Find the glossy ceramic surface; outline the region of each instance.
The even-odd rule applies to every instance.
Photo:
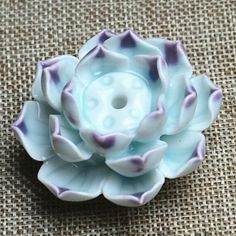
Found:
[[[60,199],[68,201],[82,201],[91,199],[103,194],[105,198],[119,205],[128,206],[140,206],[154,198],[161,188],[166,178],[175,178],[188,174],[197,168],[203,160],[205,153],[205,138],[201,132],[210,126],[218,114],[222,100],[222,91],[205,76],[192,77],[192,69],[182,44],[178,42],[155,38],[151,39],[143,39],[131,30],[119,34],[115,34],[107,30],[103,30],[91,39],[80,49],[78,58],[70,55],[65,55],[39,62],[33,87],[32,94],[35,100],[25,102],[21,114],[13,126],[16,136],[33,159],[44,162],[39,171],[38,178],[48,189]]]

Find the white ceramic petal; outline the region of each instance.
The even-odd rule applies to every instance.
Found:
[[[164,96],[162,96],[159,98],[157,110],[150,113],[146,116],[143,119],[140,123],[140,124],[136,132],[134,139],[140,142],[149,142],[152,140],[157,139],[161,136],[163,132],[163,128],[166,121],[166,116],[165,105]]]
[[[104,42],[104,46],[110,50],[116,52],[118,52],[129,57],[141,54],[150,55],[159,55],[161,54],[160,50],[156,47],[148,43],[143,39],[139,37],[136,33],[131,30],[128,30],[124,32],[108,39]]]
[[[73,130],[68,124],[64,117],[60,115],[51,115],[49,121],[49,125],[51,133],[51,140],[52,146],[56,154],[62,158],[64,160],[70,162],[76,162],[85,160],[89,159],[92,155],[92,152],[87,148],[82,140],[79,135],[79,133],[77,130]]]
[[[139,143],[134,143],[130,144],[129,148],[120,154],[116,155],[112,154],[106,157],[106,164],[112,169],[123,176],[132,177],[141,175],[157,167],[158,164],[163,156],[165,151],[167,147],[166,143],[159,140],[158,141],[143,144]]]
[[[193,117],[196,109],[197,103],[197,94],[195,89],[194,88],[187,79],[185,80],[180,79],[173,82],[173,88],[171,85],[168,89],[166,96],[167,107],[166,111],[167,115],[167,120],[165,124],[164,130],[164,134],[169,134],[167,135],[175,134],[180,131],[187,127],[187,126]]]
[[[131,142],[133,137],[120,133],[113,133],[106,135],[101,135],[89,129],[83,129],[83,127],[80,131],[80,135],[84,142],[91,148],[98,153],[104,155],[106,155],[110,153],[117,153],[122,151],[128,147]]]
[[[38,178],[54,195],[63,200],[68,201],[83,201],[95,198],[101,194],[105,179],[110,173],[109,169],[105,166],[103,162],[99,161],[100,156],[99,158],[94,157],[87,161],[80,162],[74,163],[66,162],[59,158],[56,156],[45,162],[41,167],[38,174]]]
[[[192,67],[188,59],[187,55],[183,46],[180,42],[176,41],[164,40],[166,39],[151,38],[153,39],[147,39],[146,42],[154,46],[160,50],[163,57],[167,63],[168,65],[168,71],[169,79],[173,81],[175,77],[179,77],[183,76],[186,78],[190,78],[192,74]]]
[[[12,126],[16,136],[28,153],[32,158],[39,161],[43,161],[48,159],[54,155],[54,152],[52,148],[50,143],[48,123],[49,123],[49,115],[55,113],[49,106],[44,103],[37,102],[33,101],[26,101],[20,114],[17,120]]]
[[[191,131],[185,131],[175,135],[165,136],[161,138],[161,139],[168,144],[168,148],[166,152],[159,165],[159,169],[161,170],[165,177],[170,178],[176,178],[187,174],[197,169],[202,162],[204,158],[205,152],[205,138],[203,134],[199,132]]]
[[[80,48],[79,53],[79,58],[81,59],[91,50],[99,44],[103,44],[106,40],[116,35],[110,31],[106,29],[104,29],[93,37],[91,38]]]
[[[79,61],[79,59],[73,56],[67,55],[62,55],[64,56],[59,56],[55,58],[41,62],[40,64],[42,68],[42,77],[41,82],[43,95],[44,95],[47,101],[55,110],[60,111],[61,111],[61,93],[64,87],[68,81],[72,79],[72,78],[75,73],[75,69]],[[39,86],[36,83],[35,86]]]
[[[146,204],[149,201],[154,198],[161,188],[165,181],[164,176],[157,170],[155,170],[141,176],[135,177],[124,177],[120,175],[113,172],[108,179],[105,184],[103,190],[103,194],[105,198],[114,203],[118,205],[130,207],[139,206]]]
[[[102,76],[107,73],[112,72],[122,72],[127,71],[129,63],[127,57],[119,53],[116,53],[111,51],[107,49],[102,45],[99,45],[94,48],[82,58],[76,69],[75,80],[77,81],[79,80],[82,84],[86,85],[90,83],[92,81]]]
[[[197,77],[191,79],[192,83],[198,94],[197,105],[196,111],[192,120],[189,125],[189,129],[199,131],[201,131],[207,128],[212,124],[219,112],[221,104],[222,104],[222,90],[218,87],[213,84],[206,76],[201,76]]]

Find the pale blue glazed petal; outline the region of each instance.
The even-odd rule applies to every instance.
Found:
[[[38,174],[38,178],[54,195],[63,200],[68,201],[83,201],[95,198],[101,194],[105,179],[109,176],[110,170],[103,164],[105,163],[98,159],[102,157],[96,157],[86,161],[74,163],[67,162],[56,156],[45,162],[41,167]]]
[[[147,82],[149,86],[151,94],[152,94],[152,109],[155,110],[157,105],[157,102],[160,96],[165,93],[168,85],[168,77],[167,73],[168,69],[166,64],[164,60],[160,56],[137,55],[130,59],[130,70],[135,72],[142,76]]]
[[[83,103],[81,102],[80,104],[80,97],[82,92],[82,88],[79,92],[80,87],[78,82],[77,84],[74,80],[70,80],[64,88],[61,95],[61,102],[63,113],[68,122],[71,126],[72,127],[76,129],[79,129],[81,125],[80,112],[80,105]],[[77,98],[76,96],[77,94]]]
[[[203,134],[199,132],[191,131],[185,131],[176,135],[164,136],[160,139],[168,144],[168,148],[163,159],[160,161],[159,168],[166,178],[175,178],[186,175],[197,169],[202,162],[204,158],[205,152],[205,138]]]
[[[129,57],[132,57],[136,55],[144,55],[142,54],[148,55],[152,55],[156,56],[161,54],[160,50],[156,47],[148,43],[134,32],[135,31],[129,30],[126,31],[108,39],[104,42],[104,46],[108,49],[114,52],[117,52],[123,55],[125,55]]]
[[[50,138],[51,136],[51,140],[52,146],[56,154],[62,158],[64,160],[70,162],[76,162],[85,160],[89,159],[92,155],[92,154],[91,150],[87,147],[86,146],[80,137],[78,131],[71,128],[63,116],[59,115],[51,115],[49,121],[49,126],[51,133]]]
[[[182,77],[190,79],[190,78],[192,74],[192,67],[188,59],[187,55],[183,46],[180,42],[176,41],[165,40],[165,39],[152,38],[150,39],[146,39],[146,42],[154,46],[160,50],[162,55],[168,66],[168,72],[169,80],[174,80],[176,76],[177,77]]]
[[[93,150],[102,155],[107,155],[111,153],[117,153],[127,148],[132,141],[133,137],[125,134],[119,133],[113,133],[106,135],[101,135],[90,129],[82,129],[84,128],[80,129],[80,135],[84,142]]]
[[[144,143],[134,143],[130,144],[129,148],[120,154],[117,155],[111,154],[106,157],[106,164],[112,169],[123,176],[132,177],[141,175],[157,167],[157,166],[164,154],[167,147],[166,143],[159,140],[153,142],[142,144]]]
[[[49,133],[49,115],[56,112],[44,103],[37,102],[33,101],[27,101],[24,105],[20,115],[17,120],[12,126],[16,136],[30,156],[34,159],[39,161],[43,161],[48,159],[54,155],[54,151],[51,146],[50,142]]]
[[[105,29],[101,31],[100,32],[90,39],[80,48],[79,53],[79,58],[81,59],[91,50],[99,44],[103,44],[106,40],[116,35],[110,31],[106,29]]]
[[[32,94],[33,98],[37,100],[38,101],[42,102],[46,102],[46,99],[44,95],[43,94],[42,88],[41,86],[41,82],[43,69],[42,62],[38,62],[37,65],[35,78],[32,86]],[[52,60],[54,59],[50,59],[48,60]]]
[[[172,86],[168,87],[166,98],[167,107],[166,111],[167,115],[167,120],[165,124],[164,130],[164,134],[169,134],[167,135],[175,134],[180,131],[187,127],[187,126],[193,117],[196,109],[197,103],[197,95],[196,91],[189,81],[187,79],[185,80],[175,78],[177,80],[173,81]]]
[[[75,69],[79,61],[79,59],[73,56],[67,55],[62,55],[64,56],[59,56],[55,58],[40,62],[42,73],[41,86],[42,84],[42,92],[48,103],[50,105],[57,111],[61,111],[61,93],[65,85],[68,81],[72,79],[72,78],[75,73]],[[34,85],[37,86],[37,84]]]
[[[212,81],[210,81],[208,77],[204,76],[198,76],[191,79],[193,85],[197,92],[198,97],[197,102],[197,107],[194,116],[189,125],[189,129],[199,131],[201,131],[207,128],[213,123],[217,116],[219,112],[222,101],[222,90],[218,87],[213,84]]]
[[[159,139],[162,134],[163,134],[164,130],[163,130],[166,120],[166,111],[165,104],[164,95],[161,95],[161,97],[159,97],[157,110],[153,111],[144,117],[136,131],[136,133],[134,139],[135,140],[141,142],[145,142],[143,143],[149,142],[155,139]]]
[[[76,69],[76,72],[74,80],[78,81],[79,80],[83,85],[87,85],[88,84],[92,81],[98,78],[107,73],[112,72],[122,72],[127,71],[129,63],[128,58],[125,56],[121,54],[114,52],[111,51],[107,49],[102,45],[98,45],[86,54],[81,60]]]
[[[153,199],[160,190],[165,180],[164,176],[157,170],[153,170],[141,176],[135,177],[125,177],[120,175],[113,172],[107,180],[104,186],[103,190],[103,194],[105,198],[114,203],[118,205],[131,207],[144,205],[148,202]]]
[[[156,47],[161,51],[161,54],[167,64],[165,72],[165,77],[168,84],[165,101],[166,99],[167,108],[166,110],[168,119],[165,126],[165,134],[174,134],[184,129],[192,118],[194,112],[196,108],[196,100],[197,98],[196,93],[192,87],[190,82],[190,78],[192,74],[192,67],[188,59],[185,51],[181,43],[177,41],[171,41],[163,39],[153,38],[155,39],[148,39],[145,41]]]

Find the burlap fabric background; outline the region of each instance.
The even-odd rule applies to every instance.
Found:
[[[236,1],[218,0],[182,0],[161,1],[149,0],[103,0],[99,1],[29,0],[0,0],[0,87],[1,91],[0,100],[1,123],[0,174],[0,235],[169,235],[236,235],[236,163],[235,159],[236,129]],[[204,73],[224,89],[224,103],[219,118],[210,129],[205,132],[207,139],[207,154],[203,165],[195,172],[185,177],[167,182],[157,197],[147,205],[139,208],[127,208],[115,206],[102,198],[82,203],[67,203],[56,199],[36,178],[40,163],[31,160],[13,136],[10,126],[22,107],[23,100],[31,99],[31,87],[36,69],[35,64],[38,60],[61,54],[77,54],[79,47],[94,34],[103,28],[108,28],[117,32],[121,32],[130,26],[144,37],[161,37],[180,40],[185,44],[189,56],[194,68],[194,74]]]

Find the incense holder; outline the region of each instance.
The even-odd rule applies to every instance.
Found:
[[[64,55],[38,62],[36,75],[32,90],[34,100],[25,102],[19,117],[12,126],[16,136],[30,156],[34,159],[43,162],[38,174],[38,179],[57,197],[66,201],[83,201],[95,198],[102,194],[110,201],[116,204],[124,206],[139,206],[145,204],[155,197],[164,183],[166,178],[175,178],[183,176],[197,169],[204,159],[205,151],[205,138],[202,131],[210,126],[218,114],[222,100],[222,91],[205,76],[192,77],[192,68],[183,46],[180,42],[156,38],[150,39],[143,39],[131,30],[118,34],[103,30],[88,41],[79,51],[79,56]]]

